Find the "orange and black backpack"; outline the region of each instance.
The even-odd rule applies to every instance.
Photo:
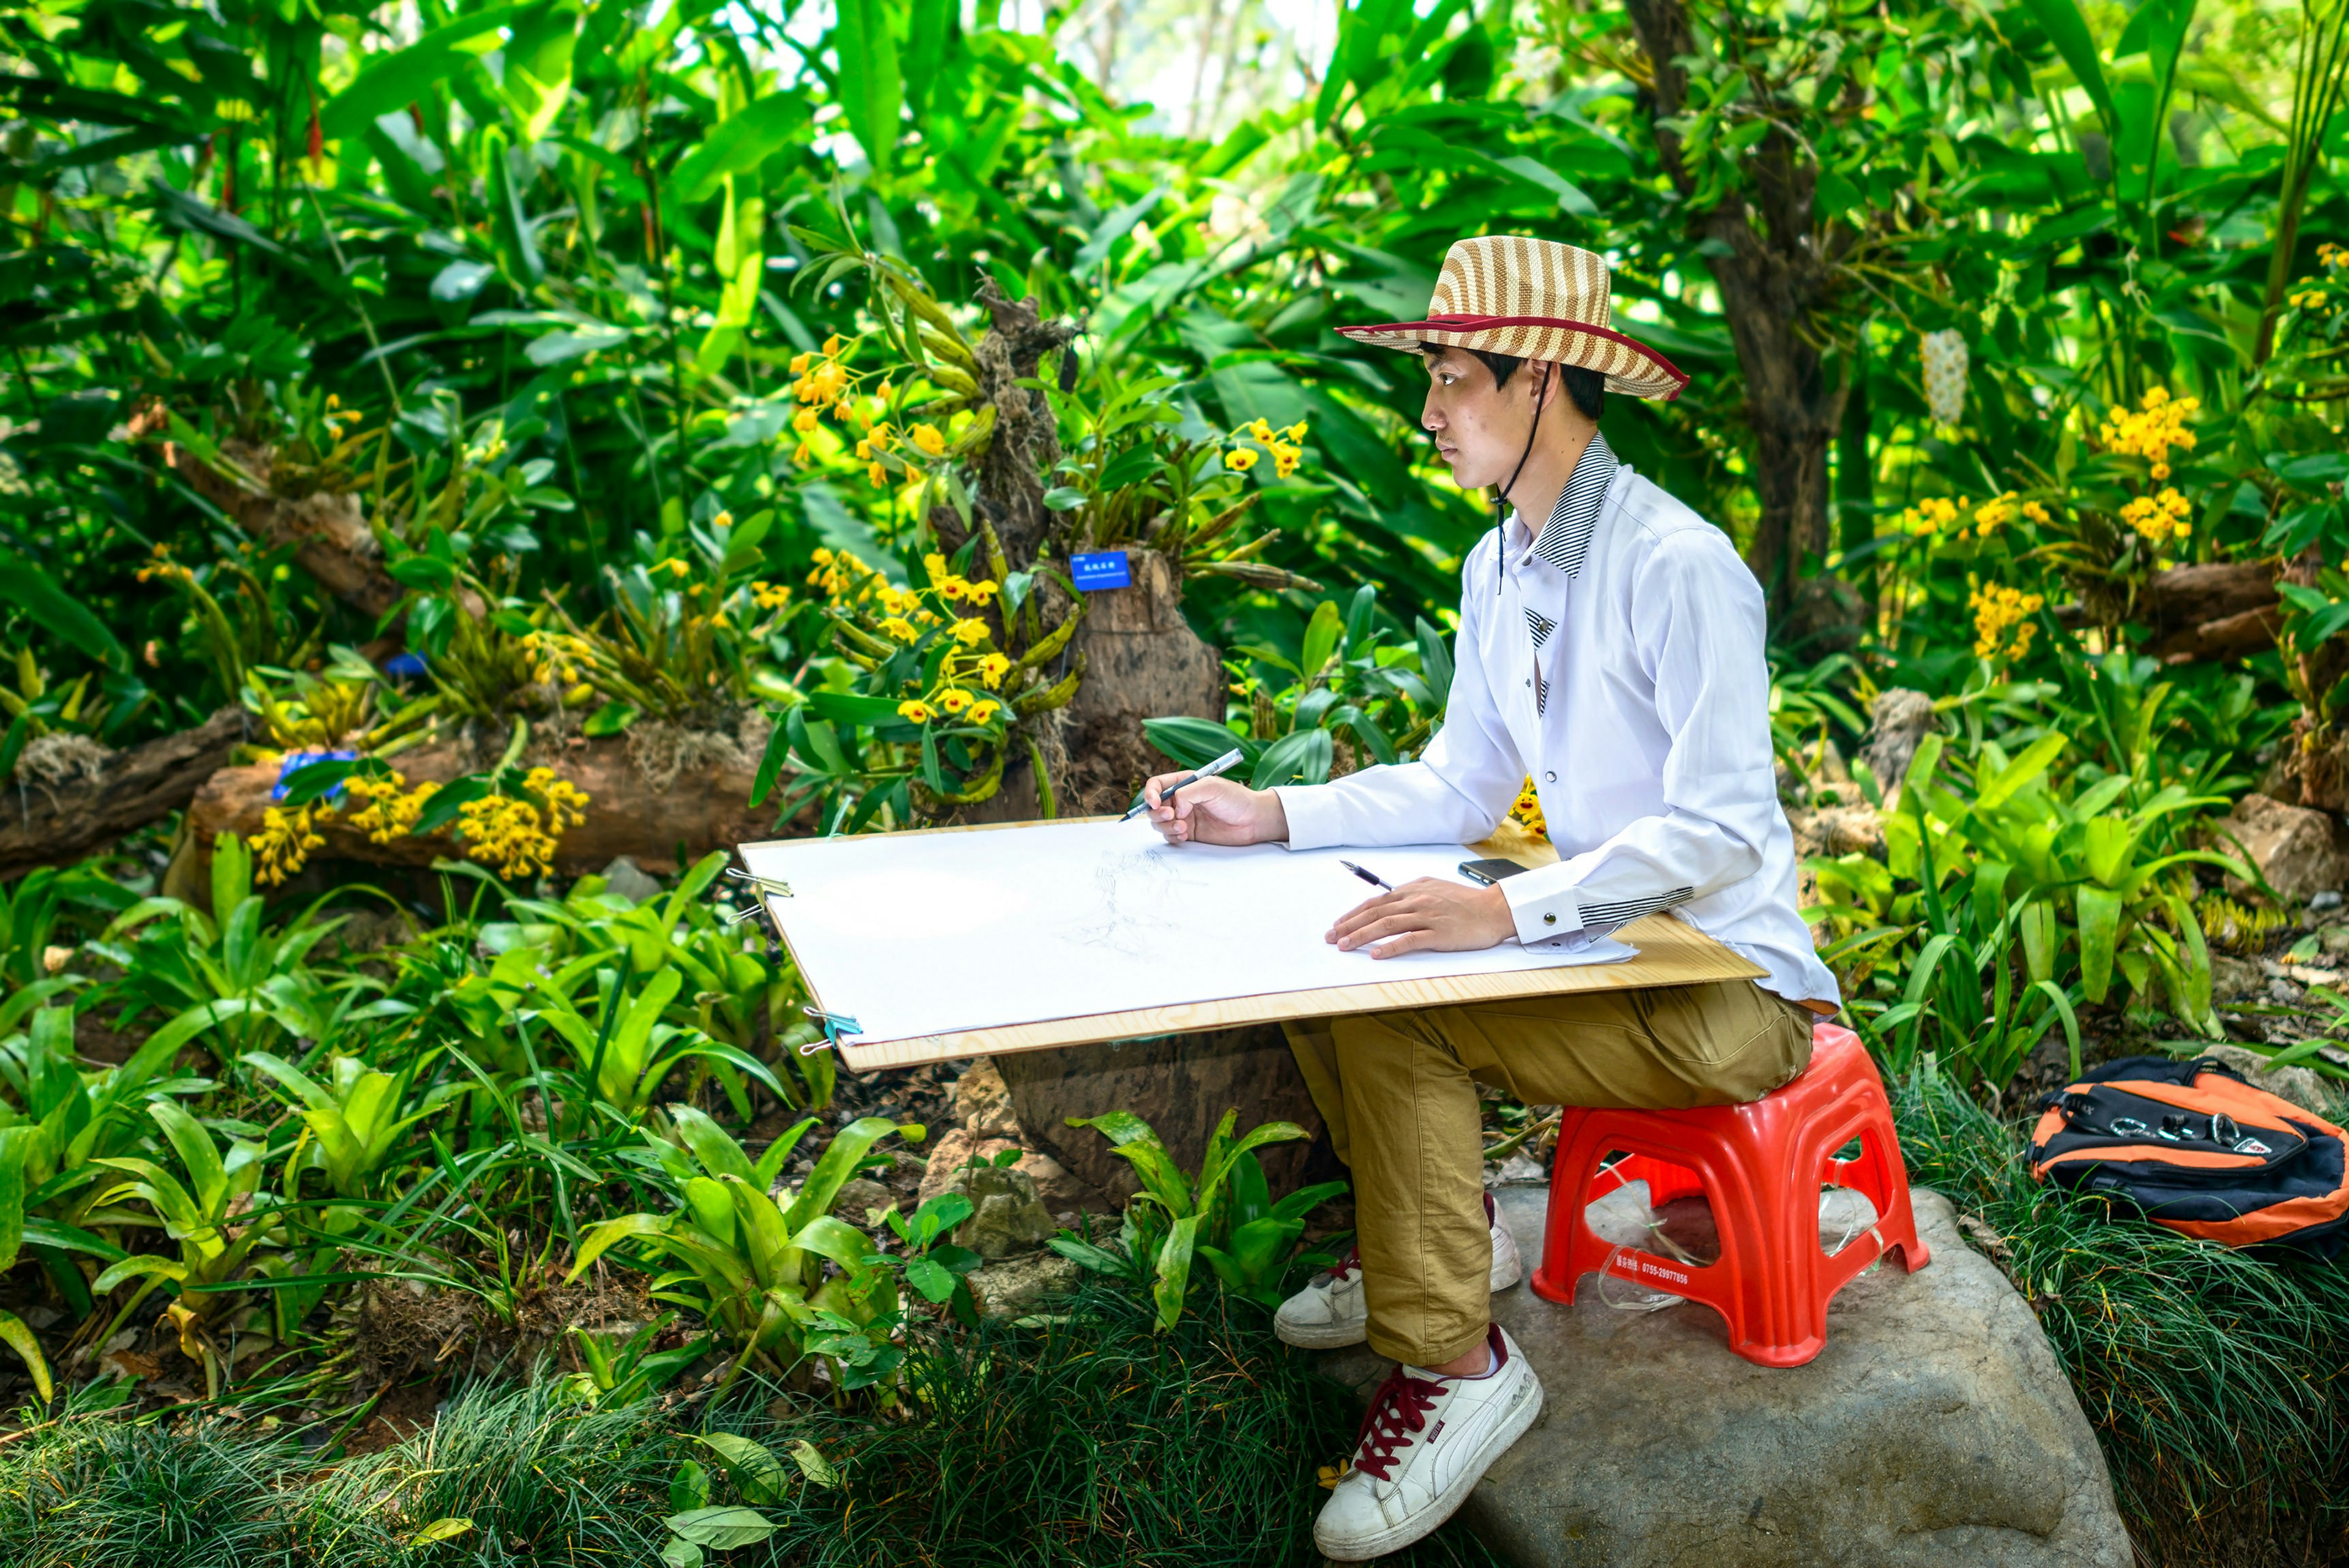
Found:
[[[2345,1175],[2344,1129],[2290,1102],[2251,1085],[2233,1069],[2210,1057],[2189,1061],[2140,1054],[2114,1060],[2041,1099],[2044,1113],[2033,1131],[2031,1156],[2034,1176],[2082,1192],[2106,1194],[2131,1203],[2146,1217],[2178,1232],[2232,1246],[2285,1245],[2331,1258],[2349,1241],[2349,1175]]]

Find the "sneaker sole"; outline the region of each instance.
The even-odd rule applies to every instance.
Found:
[[[1463,1470],[1422,1515],[1371,1538],[1333,1550],[1320,1541],[1317,1529],[1316,1547],[1331,1562],[1365,1562],[1397,1552],[1434,1532],[1454,1514],[1489,1469],[1537,1420],[1544,1405],[1544,1393],[1536,1376],[1531,1397],[1487,1441],[1487,1457],[1472,1469]]]
[[[1276,1317],[1274,1325],[1277,1338],[1292,1347],[1318,1350],[1343,1348],[1366,1342],[1367,1323],[1289,1326]],[[1502,1232],[1508,1240],[1506,1249],[1496,1244],[1490,1291],[1495,1293],[1516,1285],[1523,1276],[1522,1256],[1509,1232]]]

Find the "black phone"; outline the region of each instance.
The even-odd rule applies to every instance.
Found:
[[[1516,862],[1501,858],[1480,858],[1461,863],[1457,867],[1458,873],[1483,886],[1490,886],[1504,878],[1526,871],[1526,867]]]

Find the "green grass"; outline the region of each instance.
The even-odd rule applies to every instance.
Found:
[[[997,1327],[936,1343],[908,1361],[907,1393],[930,1418],[886,1427],[828,1414],[732,1423],[734,1428],[774,1446],[811,1438],[841,1473],[839,1490],[802,1488],[771,1514],[784,1524],[770,1543],[772,1562],[807,1568],[987,1568],[1053,1564],[1143,1564],[1175,1568],[1250,1568],[1320,1561],[1311,1546],[1312,1520],[1328,1494],[1316,1484],[1316,1469],[1351,1451],[1358,1416],[1348,1394],[1271,1337],[1262,1312],[1208,1292],[1171,1332],[1153,1334],[1146,1306],[1090,1284],[1071,1302],[1064,1321],[1040,1331]],[[1456,1524],[1391,1563],[1425,1568],[1483,1568],[1495,1561]]]
[[[666,1540],[667,1480],[682,1449],[652,1407],[594,1412],[555,1403],[545,1389],[479,1386],[450,1402],[434,1424],[386,1451],[318,1470],[298,1443],[224,1419],[140,1420],[119,1412],[67,1417],[0,1451],[0,1563],[17,1568],[388,1568],[397,1563],[562,1568],[654,1563]],[[470,1519],[471,1527],[439,1544],[411,1544],[419,1531],[441,1519]]]
[[[1153,1334],[1148,1308],[1101,1287],[1087,1287],[1050,1326],[927,1337],[907,1362],[905,1392],[924,1418],[887,1422],[750,1388],[703,1428],[741,1431],[781,1451],[811,1439],[840,1473],[837,1490],[801,1483],[763,1511],[781,1527],[766,1543],[712,1557],[712,1564],[838,1568],[1051,1568],[1114,1564],[1223,1568],[1316,1563],[1311,1522],[1324,1498],[1315,1470],[1351,1450],[1356,1417],[1350,1396],[1271,1337],[1259,1310],[1208,1292],[1174,1332]],[[297,1443],[221,1418],[141,1420],[119,1411],[68,1417],[0,1451],[0,1563],[10,1568],[380,1568],[417,1563],[508,1568],[656,1563],[667,1537],[670,1480],[682,1458],[710,1459],[656,1405],[590,1413],[555,1400],[547,1389],[478,1384],[445,1405],[434,1424],[393,1449],[317,1470]],[[1494,1560],[1457,1525],[1391,1561],[1401,1568],[1493,1568]],[[470,1519],[472,1528],[440,1545],[410,1545],[419,1532],[442,1519]],[[737,1501],[716,1466],[717,1502]]]
[[[2033,1305],[2103,1445],[2122,1511],[2151,1558],[2174,1563],[2326,1561],[2311,1543],[2341,1543],[2349,1512],[2349,1278],[2339,1264],[2238,1251],[2184,1237],[2031,1179],[2022,1129],[1995,1118],[1948,1083],[1917,1074],[1895,1086],[1896,1112],[1911,1180],[1938,1188],[1997,1233],[1992,1256]],[[2249,1541],[2286,1554],[2266,1558]]]

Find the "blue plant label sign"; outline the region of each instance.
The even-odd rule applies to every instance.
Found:
[[[1122,551],[1072,554],[1070,558],[1072,582],[1080,591],[1088,592],[1126,587],[1133,582],[1128,555]]]
[[[354,762],[359,753],[352,750],[307,750],[290,752],[284,756],[279,774],[271,793],[272,800],[282,801],[287,797],[289,784],[294,775],[304,768],[317,763],[332,761]],[[342,793],[339,784],[332,794],[338,795]]]

